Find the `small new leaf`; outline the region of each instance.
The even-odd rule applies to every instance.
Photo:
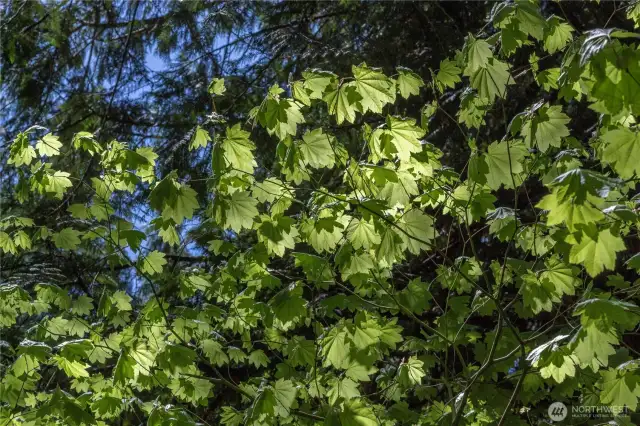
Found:
[[[154,275],[163,272],[163,267],[167,262],[165,258],[165,254],[154,250],[147,255],[143,260],[141,265],[142,271],[150,275]]]

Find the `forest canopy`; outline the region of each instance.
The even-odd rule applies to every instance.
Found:
[[[59,2],[7,1],[2,20],[2,200],[0,212],[0,426],[11,425],[439,425],[638,424],[640,300],[639,182],[640,168],[640,2],[575,3],[519,0],[514,2]],[[597,416],[570,407],[601,407]]]

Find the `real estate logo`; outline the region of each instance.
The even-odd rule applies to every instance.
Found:
[[[549,418],[553,421],[561,421],[565,419],[568,415],[568,411],[566,405],[561,402],[554,402],[549,406],[548,411]]]

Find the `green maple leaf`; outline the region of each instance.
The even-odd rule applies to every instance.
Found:
[[[74,217],[80,219],[87,219],[89,216],[89,210],[85,205],[81,204],[71,204],[67,209],[68,212]]]
[[[225,160],[234,168],[248,173],[253,174],[254,169],[257,165],[252,151],[256,148],[254,143],[249,139],[250,133],[242,129],[239,123],[230,128],[227,128],[225,137],[222,141],[222,147],[225,156]]]
[[[169,343],[159,355],[158,354],[157,361],[158,367],[163,369],[167,372],[170,372],[174,374],[191,365],[197,356],[196,352],[193,350],[184,346],[175,344]]]
[[[636,270],[636,272],[640,272],[640,253],[637,253],[628,260],[625,264],[627,268]]]
[[[438,267],[438,281],[446,288],[455,289],[458,294],[466,293],[471,291],[478,277],[482,276],[482,270],[480,264],[476,259],[461,256],[455,259],[456,268],[447,268],[442,265]]]
[[[252,195],[260,202],[267,202],[272,203],[284,197],[287,198],[292,198],[293,194],[290,188],[277,178],[268,178],[261,182],[254,182],[254,185],[252,189]]]
[[[63,318],[58,316],[50,319],[46,321],[46,331],[45,335],[55,340],[59,340],[60,336],[67,335],[69,321]]]
[[[536,276],[531,274],[521,277],[523,278],[522,289],[523,300],[524,306],[529,307],[535,315],[542,311],[551,311],[553,307],[553,303],[559,301],[557,296],[556,289],[552,282],[545,280],[538,280]]]
[[[569,117],[563,113],[561,105],[550,106],[547,104],[538,109],[534,118],[526,121],[522,126],[521,133],[528,147],[537,146],[542,152],[546,152],[550,146],[557,147],[561,147],[562,138],[569,136],[569,131],[566,125],[570,122]]]
[[[97,399],[91,403],[91,410],[95,413],[98,418],[108,419],[115,418],[119,416],[123,409],[123,404],[121,398],[110,396],[102,395]]]
[[[606,269],[614,270],[615,266],[617,252],[624,251],[626,248],[623,240],[618,236],[614,236],[609,229],[599,231],[580,234],[580,239],[571,248],[569,259],[571,263],[583,265],[591,277],[595,277]]]
[[[560,352],[553,352],[548,358],[545,365],[538,364],[536,365],[540,370],[541,376],[546,379],[553,378],[557,383],[561,383],[568,377],[575,377],[575,366],[577,362],[574,356],[569,355],[565,355]]]
[[[466,222],[471,223],[486,215],[487,211],[494,208],[493,204],[497,199],[493,196],[488,188],[477,187],[472,191],[468,185],[461,185],[456,188],[453,193],[453,198],[445,208],[445,213],[453,210],[458,215]]]
[[[244,418],[243,413],[236,410],[232,407],[226,406],[222,407],[221,424],[228,426],[240,426],[244,424]]]
[[[95,204],[90,207],[89,210],[93,217],[100,221],[107,220],[110,215],[114,213],[114,210],[111,205],[105,203],[102,204]]]
[[[78,315],[89,315],[93,309],[93,299],[84,295],[82,295],[72,302],[71,312]]]
[[[292,99],[278,99],[271,97],[264,102],[259,114],[258,118],[261,124],[267,131],[271,135],[277,136],[280,140],[284,140],[288,136],[295,136],[297,132],[297,126],[305,121],[303,116],[300,111],[300,104]]]
[[[120,290],[113,293],[111,297],[111,301],[118,310],[123,311],[132,311],[131,298],[125,291]]]
[[[484,98],[480,97],[474,92],[467,88],[463,93],[461,97],[461,106],[458,112],[458,119],[460,123],[463,123],[470,128],[478,128],[485,123],[484,117],[491,103],[490,101]]]
[[[420,124],[422,128],[426,131],[428,131],[430,118],[431,119],[437,111],[438,107],[438,103],[434,100],[432,102],[425,105],[421,108],[421,120]]]
[[[306,236],[308,243],[319,253],[332,251],[343,237],[344,223],[344,216],[337,219],[332,216],[313,219],[309,219],[302,223],[300,230],[302,234]]]
[[[558,81],[560,77],[561,69],[559,68],[549,68],[538,73],[535,77],[538,84],[546,91],[551,92],[552,89],[557,89]]]
[[[488,43],[484,40],[480,39],[476,39],[472,36],[468,36],[470,37],[467,43],[467,59],[466,63],[467,65],[464,71],[464,76],[472,76],[477,71],[482,68],[484,68],[489,64],[489,60],[493,58],[493,54]]]
[[[427,243],[435,238],[435,231],[433,227],[433,218],[425,214],[421,211],[417,209],[412,209],[404,214],[399,221],[398,226],[405,231],[399,233],[403,243],[412,254],[419,254],[421,250],[426,250],[431,247]]]
[[[147,426],[165,426],[168,424],[178,424],[188,426],[196,426],[196,422],[192,418],[183,408],[170,408],[173,406],[159,406],[161,407],[156,407],[152,410],[148,420]]]
[[[356,278],[359,276],[366,276],[370,270],[374,268],[374,263],[373,259],[369,253],[363,253],[351,256],[348,263],[341,269],[342,279],[344,280],[348,280],[355,276]]]
[[[402,97],[406,99],[407,98],[412,95],[418,96],[420,93],[420,88],[424,86],[424,82],[421,77],[407,68],[401,67],[397,67],[398,75],[397,80],[398,88]]]
[[[239,233],[243,228],[250,229],[253,227],[254,220],[258,215],[257,204],[257,200],[251,197],[249,192],[245,191],[236,191],[229,197],[225,197],[222,202],[215,219],[226,228],[229,228]]]
[[[559,18],[553,16],[547,19],[544,31],[544,47],[547,52],[551,54],[564,49],[567,44],[572,40],[572,32],[574,31],[573,27],[565,22],[561,22]]]
[[[150,352],[145,344],[138,341],[134,346],[134,347],[130,349],[129,354],[133,360],[135,364],[135,369],[139,373],[147,376],[152,374],[151,369],[155,363],[155,356]]]
[[[284,417],[289,417],[291,414],[291,410],[297,405],[295,404],[296,398],[297,390],[293,383],[290,380],[278,379],[271,388],[276,402],[274,407],[274,411],[277,416]]]
[[[573,295],[575,294],[575,288],[580,285],[581,281],[578,275],[579,273],[578,268],[567,265],[561,261],[556,257],[554,257],[549,260],[545,261],[546,268],[539,273],[539,279],[542,281],[549,281],[554,287],[556,292],[560,297],[564,294]]]
[[[337,75],[331,72],[314,69],[305,71],[302,74],[304,80],[303,87],[309,91],[309,97],[312,99],[322,99],[325,94],[335,89],[337,85]]]
[[[440,61],[440,67],[436,75],[436,83],[441,92],[447,87],[454,88],[457,83],[461,82],[460,74],[461,72],[460,68],[457,67],[455,62],[448,59]]]
[[[382,332],[378,324],[371,321],[362,321],[354,327],[351,339],[356,348],[363,350],[371,346],[379,343]]]
[[[289,361],[293,366],[315,365],[315,359],[316,353],[315,342],[311,340],[308,340],[301,336],[294,336],[289,342],[286,353]]]
[[[50,157],[55,156],[60,154],[60,148],[62,147],[62,143],[59,141],[59,137],[48,133],[39,140],[36,144],[36,148],[40,154],[40,156],[45,156]]]
[[[277,319],[286,326],[290,325],[298,321],[305,316],[307,312],[305,299],[301,297],[302,295],[302,289],[299,287],[295,287],[291,290],[287,288],[278,293],[270,302],[275,318]]]
[[[197,194],[192,188],[185,184],[180,183],[176,180],[177,174],[173,171],[154,186],[149,196],[149,201],[152,208],[162,212],[162,216],[165,220],[172,219],[176,224],[180,224],[186,218],[191,218],[194,212],[199,206],[196,198]]]
[[[581,58],[584,62],[594,66],[590,80],[593,84],[590,94],[592,102],[590,108],[600,113],[611,115],[634,113],[640,112],[640,101],[638,97],[640,93],[640,67],[637,62],[638,58],[635,48],[627,47],[616,42],[614,46],[610,43],[615,40],[613,29],[590,31],[580,50]],[[618,61],[621,54],[631,60],[625,63]]]
[[[69,227],[63,229],[59,232],[54,234],[52,238],[54,243],[58,248],[62,249],[75,250],[81,242],[79,237],[82,233]]]
[[[52,174],[47,174],[44,180],[44,189],[46,193],[53,194],[54,198],[62,199],[63,195],[67,188],[72,187],[72,182],[67,178],[71,175],[69,173],[60,171],[56,171]]]
[[[175,194],[168,205],[163,209],[162,214],[163,218],[167,219],[169,218],[173,219],[176,224],[180,224],[185,218],[189,219],[192,218],[194,212],[199,206],[197,199],[197,193],[192,188],[185,184],[177,184],[175,187]]]
[[[430,302],[433,298],[428,289],[428,285],[418,278],[410,281],[406,288],[399,293],[398,294],[398,300],[405,306],[417,314],[421,314],[427,310],[430,305]]]
[[[303,136],[302,141],[297,145],[302,155],[305,163],[314,168],[321,168],[325,167],[329,168],[333,168],[335,161],[335,155],[331,143],[333,136],[323,133],[323,129],[319,128],[311,131],[306,132]]]
[[[616,333],[611,330],[601,330],[596,324],[592,324],[586,327],[582,327],[576,336],[573,342],[573,353],[579,359],[581,367],[591,367],[595,372],[602,366],[607,366],[609,356],[615,354],[614,345],[618,345],[618,339]]]
[[[87,152],[89,152],[92,156],[103,151],[102,147],[94,138],[94,136],[91,132],[82,131],[75,134],[72,141],[74,148],[78,149],[82,149]]]
[[[353,66],[352,71],[355,78],[354,87],[361,97],[360,103],[362,107],[362,113],[369,111],[376,113],[381,113],[383,108],[386,104],[395,102],[395,85],[393,81],[382,73],[379,69],[369,68],[364,64],[360,66]]]
[[[186,279],[180,281],[185,286],[182,288],[187,288],[190,295],[191,294],[195,294],[195,291],[200,291],[205,292],[211,288],[211,285],[209,281],[206,276],[193,275],[189,275]]]
[[[400,384],[406,387],[414,386],[420,384],[422,379],[426,374],[423,368],[424,363],[416,358],[415,356],[411,356],[408,360],[401,365],[398,371],[398,379]]]
[[[0,248],[4,253],[17,254],[18,252],[16,246],[14,242],[11,238],[10,235],[4,232],[0,231]]]
[[[528,35],[521,30],[517,20],[514,19],[508,24],[503,27],[500,33],[501,39],[501,50],[508,56],[516,52],[518,48],[522,46],[527,40]]]
[[[489,145],[487,153],[483,157],[488,169],[486,176],[487,183],[490,188],[494,190],[498,189],[503,185],[507,188],[513,188],[514,181],[519,182],[514,176],[524,172],[523,161],[527,154],[527,150],[522,142],[512,141],[503,141],[501,142],[495,142]]]
[[[558,335],[550,341],[545,343],[531,351],[527,358],[528,361],[532,362],[533,366],[540,369],[541,376],[546,379],[552,378],[558,383],[562,383],[568,377],[574,377],[576,371],[575,366],[579,361],[576,356],[568,354],[565,348],[558,347],[558,343],[568,337],[567,335]]]
[[[141,242],[146,238],[146,234],[141,231],[130,229],[128,230],[123,230],[119,232],[119,236],[121,239],[125,239],[130,248],[135,251],[139,249]]]
[[[245,415],[245,424],[259,424],[260,419],[271,418],[275,415],[275,407],[277,403],[273,393],[273,389],[270,387],[265,387],[258,392],[251,406]]]
[[[147,255],[141,262],[141,268],[143,272],[152,275],[162,273],[163,267],[167,262],[165,258],[165,254],[158,251],[154,250]]]
[[[634,21],[635,25],[636,28],[640,27],[640,3],[636,3],[632,5],[631,4],[627,12],[627,18]]]
[[[46,344],[47,343],[28,340],[26,339],[19,343],[18,349],[18,353],[21,354],[28,355],[40,361],[44,361],[51,352],[51,347]]]
[[[114,383],[126,384],[128,380],[134,378],[134,370],[135,362],[128,354],[126,351],[121,353],[114,369]]]
[[[317,256],[305,253],[293,253],[295,260],[295,267],[302,267],[302,268],[311,283],[312,282],[316,284],[316,285],[326,281],[332,281],[333,277],[332,271],[332,267],[327,259]]]
[[[17,167],[24,165],[31,165],[32,160],[36,158],[36,150],[29,144],[28,135],[27,133],[19,133],[14,140],[10,148],[10,152],[8,164],[13,164]]]
[[[613,169],[623,178],[630,178],[635,174],[640,174],[640,133],[631,130],[625,127],[619,127],[602,135],[601,138],[606,144],[602,154],[602,160],[613,165]]]
[[[377,371],[376,367],[361,364],[356,360],[351,360],[349,364],[345,370],[345,375],[351,379],[355,381],[359,381],[368,382],[371,380],[369,376]]]
[[[353,82],[348,83],[343,83],[333,90],[328,92],[323,96],[323,100],[327,103],[329,113],[336,116],[337,124],[342,124],[345,120],[351,123],[355,122],[356,112],[361,108],[359,107],[362,97],[356,89]]]
[[[20,247],[23,249],[28,250],[32,248],[32,243],[30,238],[27,233],[22,230],[18,230],[14,235],[13,244],[14,244],[13,249]],[[10,238],[7,234],[3,232],[4,236],[0,236],[0,248],[6,247],[10,250],[4,250],[6,251],[11,250]]]
[[[422,128],[415,125],[415,120],[411,119],[404,119],[392,116],[388,116],[386,121],[387,127],[383,134],[382,138],[388,137],[390,141],[395,147],[398,158],[402,161],[408,161],[412,153],[417,153],[423,150],[420,140],[426,134]]]
[[[403,170],[401,170],[396,173],[396,180],[387,182],[378,194],[378,199],[386,200],[389,206],[396,206],[404,208],[409,208],[413,197],[419,194],[419,190],[416,179],[413,173]]]
[[[260,366],[266,367],[269,363],[269,359],[264,352],[264,351],[259,349],[251,352],[248,357],[248,363],[252,364],[257,368],[262,367]]]
[[[339,378],[332,378],[326,383],[330,386],[327,392],[327,396],[331,404],[335,404],[335,402],[341,398],[345,400],[349,400],[356,397],[360,397],[360,393],[358,389],[358,384],[349,378],[337,379]]]
[[[25,227],[30,227],[34,226],[35,223],[34,223],[33,219],[26,217],[14,217],[13,219],[15,225]]]
[[[571,231],[576,230],[579,225],[586,225],[595,223],[601,220],[605,216],[602,212],[588,203],[583,204],[574,200],[568,200],[558,191],[554,191],[546,196],[535,206],[548,211],[547,218],[547,225],[550,226],[560,224],[564,222]]]
[[[105,364],[108,359],[114,355],[114,351],[109,348],[102,346],[94,346],[93,350],[89,353],[88,360],[92,363],[96,363]],[[106,340],[107,342],[110,340]]]
[[[349,355],[350,345],[346,339],[347,335],[346,331],[339,327],[333,327],[322,340],[322,347],[321,351],[324,359],[322,364],[326,367],[331,366],[338,369],[343,368],[346,364]]]
[[[143,147],[135,149],[135,153],[138,158],[138,163],[135,168],[136,175],[140,177],[143,182],[147,182],[152,183],[155,179],[155,161],[158,157],[158,154],[155,153],[151,147]]]
[[[545,27],[545,22],[540,13],[537,3],[522,1],[516,3],[517,7],[516,8],[515,17],[519,24],[521,30],[538,40],[543,39],[543,30]]]
[[[485,66],[477,69],[470,79],[471,87],[477,90],[479,96],[493,102],[496,97],[505,98],[508,85],[516,83],[510,74],[508,64],[492,57]]]
[[[229,358],[225,352],[224,352],[221,344],[215,341],[210,339],[205,339],[201,344],[203,352],[214,365],[221,366],[229,363]]]
[[[167,387],[172,390],[174,395],[179,399],[190,402],[194,405],[205,405],[213,385],[208,380],[190,377],[182,377],[173,379]]]
[[[202,147],[202,149],[206,147],[211,138],[208,131],[199,126],[197,126],[196,130],[193,135],[191,141],[189,145],[189,151]]]
[[[295,226],[295,220],[289,217],[281,216],[272,219],[265,215],[262,215],[263,221],[257,229],[258,240],[263,243],[270,254],[275,254],[282,257],[285,253],[286,249],[293,249],[295,246],[295,239],[299,235]]]
[[[214,385],[208,380],[204,379],[189,378],[188,383],[191,387],[187,389],[187,397],[194,405],[198,402],[201,405],[207,405],[207,401],[210,393]]]
[[[95,420],[94,416],[86,412],[77,400],[62,390],[58,387],[54,392],[47,405],[44,405],[45,409],[45,413],[50,413],[60,418],[64,424],[68,424],[72,426],[81,426],[95,424]]]
[[[294,143],[283,152],[284,160],[282,164],[283,172],[289,182],[291,181],[299,185],[302,181],[307,181],[311,179],[310,172],[303,162],[302,155],[295,143]],[[285,144],[281,144],[280,147],[285,148]]]
[[[342,426],[376,426],[379,424],[376,416],[369,406],[365,403],[363,399],[358,398],[354,398],[344,402],[343,409],[339,415],[340,421]]]
[[[628,371],[613,369],[611,368],[605,371],[601,371],[602,381],[598,383],[601,390],[600,397],[600,401],[605,404],[612,406],[625,406],[632,411],[636,411],[638,399],[640,396],[640,385],[638,377],[634,374]]]
[[[588,299],[577,304],[574,312],[574,316],[580,316],[580,321],[583,326],[595,325],[602,328],[612,328],[615,323],[627,329],[633,329],[637,323],[636,318],[632,315],[637,315],[638,311],[638,307],[631,303],[613,299]]]
[[[398,257],[401,255],[402,247],[402,239],[396,231],[390,227],[387,227],[381,236],[381,242],[377,248],[375,256],[378,261],[382,262],[386,265],[393,265]]]
[[[225,82],[223,78],[213,78],[208,87],[208,92],[212,95],[219,96],[226,92]]]
[[[89,377],[89,373],[87,372],[87,368],[89,368],[89,365],[74,360],[70,360],[63,356],[54,356],[53,359],[56,363],[57,367],[65,372],[67,376],[76,378],[83,377]]]
[[[86,333],[90,331],[90,330],[86,322],[81,319],[77,318],[73,318],[67,322],[67,326],[65,330],[69,335],[74,335],[79,337],[83,337]]]
[[[40,364],[39,359],[34,356],[26,354],[21,354],[15,361],[11,367],[11,372],[16,376],[14,377],[23,378],[31,374],[39,368]],[[45,357],[49,354],[45,353],[44,355]]]
[[[377,245],[381,242],[380,234],[376,231],[374,223],[361,219],[354,218],[347,227],[347,238],[351,243],[355,249],[362,248],[368,250]]]
[[[293,81],[290,85],[293,98],[298,101],[307,106],[311,106],[311,99],[310,95],[311,91],[307,89],[305,89],[303,81]]]

